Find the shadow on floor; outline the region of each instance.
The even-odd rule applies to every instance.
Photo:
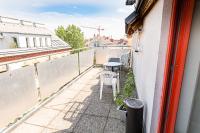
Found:
[[[117,108],[113,101],[113,97],[112,90],[111,86],[104,86],[103,95],[102,100],[99,99],[99,87],[100,89],[99,82],[99,76],[98,76],[91,78],[88,83],[72,101],[67,103],[65,108],[63,118],[62,116],[63,121],[65,121],[67,128],[53,132],[56,133],[124,133],[125,131],[125,124],[121,117],[123,117],[121,113],[115,108]],[[120,84],[120,85],[122,89],[125,81],[126,73],[127,72],[123,71],[122,71],[121,75]]]
[[[70,86],[66,86],[63,91],[42,107],[31,116],[14,130],[13,133],[25,133],[29,132],[38,133],[125,133],[125,123],[122,118],[123,118],[123,114],[115,108],[117,108],[113,101],[113,97],[112,90],[111,86],[104,86],[102,100],[99,99],[99,75],[102,70],[101,68],[94,68],[89,71],[82,76]],[[120,83],[122,89],[126,78],[126,71],[122,71],[121,74]]]

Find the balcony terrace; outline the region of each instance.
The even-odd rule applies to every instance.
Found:
[[[90,133],[88,132],[95,133],[125,133],[125,123],[122,121],[120,115],[122,114],[115,108],[117,108],[113,101],[112,88],[104,88],[102,100],[99,100],[99,73],[103,70],[100,68],[92,68],[78,79],[74,81],[72,85],[68,85],[63,88],[63,90],[42,107],[26,120],[22,123],[15,129],[11,133],[28,133],[26,132],[41,133],[51,132],[58,133],[67,133],[71,132],[78,133]]]
[[[35,105],[35,100],[38,101],[36,107],[30,111],[17,121],[6,129],[3,131],[14,133],[50,133],[48,132],[57,133],[125,133],[125,122],[123,119],[122,113],[118,111],[113,99],[112,88],[109,86],[104,86],[103,95],[101,101],[99,98],[99,87],[100,89],[99,80],[100,82],[99,75],[103,68],[99,67],[93,65],[93,60],[95,56],[96,65],[105,62],[106,54],[117,55],[129,51],[128,49],[114,48],[101,48],[95,50],[91,49],[78,53],[71,54],[48,61],[37,62],[34,66],[27,66],[14,70],[5,72],[1,74],[11,73],[13,76],[15,71],[21,71],[17,74],[22,74],[23,73],[25,78],[21,79],[27,80],[29,88],[23,91],[19,90],[19,93],[25,93],[16,97],[9,98],[2,99],[9,104],[11,103],[11,99],[17,99],[12,104],[17,107],[12,107],[6,106],[7,110],[16,109],[16,111],[11,111],[3,114],[10,113],[12,117],[15,116],[27,108],[29,108],[33,105]],[[120,90],[123,86],[126,75],[126,71],[121,71],[120,78]],[[32,69],[23,71],[23,70],[29,67],[35,67],[33,74],[35,85],[29,83],[32,81],[31,74]],[[20,84],[21,81],[14,76],[16,84]],[[65,66],[72,64],[66,70],[62,70]],[[37,93],[37,96],[33,95],[27,93]],[[79,69],[74,68],[74,66],[79,66]],[[24,83],[23,87],[26,87],[26,83]],[[64,60],[69,62],[65,64]],[[12,79],[7,80],[12,82]],[[6,75],[1,76],[5,78]],[[21,99],[20,96],[25,97]],[[31,89],[36,88],[34,91]],[[24,74],[24,73],[28,73],[28,75]],[[27,101],[23,100],[27,99]]]

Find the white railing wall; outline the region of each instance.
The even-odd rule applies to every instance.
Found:
[[[74,54],[68,54],[63,57],[55,58],[48,58],[52,60],[44,60],[46,61],[28,63],[28,66],[22,66],[18,68],[14,69],[5,69],[5,71],[1,71],[0,76],[0,119],[0,129],[5,128],[9,123],[13,123],[15,120],[17,118],[30,109],[35,105],[39,103],[59,90],[66,84],[94,65],[93,61],[94,59],[94,50],[89,50],[81,51],[80,53],[76,51]],[[8,66],[13,63],[11,61],[10,64],[3,64],[3,66]],[[36,59],[28,59],[31,61]],[[27,62],[28,60],[23,61]]]
[[[37,103],[38,99],[38,94],[35,79],[35,70],[34,66],[28,66],[23,68],[17,69],[13,71],[8,71],[0,74],[0,128],[6,126],[9,122],[13,122],[15,118],[16,118],[23,113],[32,107]]]
[[[79,56],[80,62],[80,73],[81,73],[88,69],[88,66],[89,68],[92,64],[93,66],[94,60],[94,51],[92,48],[91,50],[80,52]]]
[[[95,52],[96,56],[96,64],[100,64],[101,65],[107,62],[108,58],[113,57],[122,58],[120,57],[124,54],[130,53],[130,49],[120,48],[114,48],[110,47],[112,48],[106,47],[97,47],[96,50],[96,54]]]
[[[108,56],[113,57],[117,56],[118,57],[125,53],[130,52],[130,49],[126,49],[94,48],[96,49],[90,49],[79,52],[80,51],[70,51],[74,54],[68,54],[62,57],[56,58],[49,58],[52,56],[43,56],[45,57],[40,63],[35,56],[33,59],[24,60],[26,65],[16,69],[9,69],[9,65],[13,63],[14,62],[9,62],[10,64],[0,64],[0,68],[6,71],[0,71],[0,129],[6,127],[10,122],[12,123],[18,117],[31,108],[56,92],[69,82],[94,65],[94,60],[96,60],[96,64],[101,64],[105,63]]]
[[[41,98],[43,99],[49,96],[53,93],[57,91],[58,91],[59,88],[67,83],[79,75],[78,60],[78,55],[77,53],[75,54],[69,55],[65,57],[57,59],[50,61],[39,63],[37,64],[38,78],[39,83],[40,87]],[[91,65],[87,67],[87,69],[93,65],[92,63]],[[87,50],[86,52],[88,52]]]

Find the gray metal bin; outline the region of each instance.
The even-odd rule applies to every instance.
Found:
[[[130,98],[125,100],[125,103],[127,107],[127,111],[126,128],[126,133],[143,133],[143,116],[144,104],[141,100],[133,98]]]

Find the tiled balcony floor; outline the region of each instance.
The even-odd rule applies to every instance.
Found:
[[[70,86],[64,88],[62,92],[42,107],[30,117],[11,132],[14,133],[125,133],[125,123],[121,119],[121,113],[116,110],[116,106],[113,102],[112,91],[111,87],[104,87],[103,96],[102,100],[99,100],[99,73],[103,70],[99,68],[93,68],[86,73],[77,80]]]

